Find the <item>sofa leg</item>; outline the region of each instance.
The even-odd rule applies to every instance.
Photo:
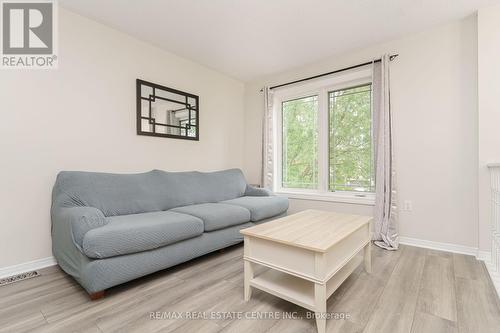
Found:
[[[90,298],[92,301],[100,299],[104,297],[105,293],[105,291],[103,290],[101,291],[89,294]]]

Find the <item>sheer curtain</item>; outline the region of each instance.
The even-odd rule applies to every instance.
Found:
[[[374,62],[373,67],[373,120],[375,155],[376,197],[374,212],[374,235],[375,245],[388,250],[394,250],[398,249],[399,244],[396,191],[394,156],[393,149],[393,140],[392,117],[390,99],[390,88],[389,69],[390,55],[384,55],[379,62]]]
[[[261,181],[261,186],[272,190],[273,184],[274,163],[273,138],[273,123],[274,119],[273,110],[273,92],[267,87],[263,87],[264,101],[264,115],[262,125],[262,158]]]

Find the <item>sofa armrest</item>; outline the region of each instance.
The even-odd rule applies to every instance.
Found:
[[[244,196],[270,196],[274,195],[272,191],[269,190],[264,188],[260,188],[253,186],[247,184]]]
[[[63,223],[69,223],[74,243],[81,248],[83,243],[83,239],[86,233],[91,230],[105,225],[109,222],[104,215],[99,209],[92,207],[71,207],[67,208],[65,207],[59,209],[58,219]]]

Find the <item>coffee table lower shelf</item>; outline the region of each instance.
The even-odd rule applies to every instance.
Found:
[[[327,312],[327,300],[358,266],[363,262],[367,273],[371,273],[371,233],[370,229],[371,217],[312,210],[308,210],[241,230],[244,237],[244,301],[250,300],[253,288],[258,289],[293,303],[314,312],[318,333],[326,333],[326,320],[332,317]],[[270,269],[258,275],[254,266],[262,266]]]
[[[319,311],[316,306],[315,301],[315,283],[271,268],[250,280],[250,286],[261,290],[291,302],[312,311]],[[363,257],[359,254],[354,257],[336,273],[333,276],[326,284],[327,298],[338,288],[363,261]]]

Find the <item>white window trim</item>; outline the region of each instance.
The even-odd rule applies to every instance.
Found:
[[[357,70],[325,79],[312,81],[302,85],[276,89],[274,92],[273,110],[274,124],[273,133],[275,145],[274,150],[274,180],[273,189],[276,194],[283,195],[293,199],[322,201],[368,205],[374,205],[375,201],[375,194],[370,192],[356,192],[340,191],[332,192],[328,191],[328,139],[328,122],[321,122],[321,119],[327,119],[328,113],[328,93],[335,90],[339,90],[359,85],[372,83],[372,74],[370,68],[363,68]],[[282,188],[282,178],[282,103],[289,100],[307,97],[314,95],[318,96],[318,116],[319,121],[318,128],[318,170],[319,190]]]
[[[280,196],[285,196],[291,199],[319,201],[364,205],[373,206],[375,205],[375,194],[367,192],[368,193],[358,192],[341,192],[343,191],[321,193],[317,192],[305,192],[292,190],[288,190],[274,193]]]

